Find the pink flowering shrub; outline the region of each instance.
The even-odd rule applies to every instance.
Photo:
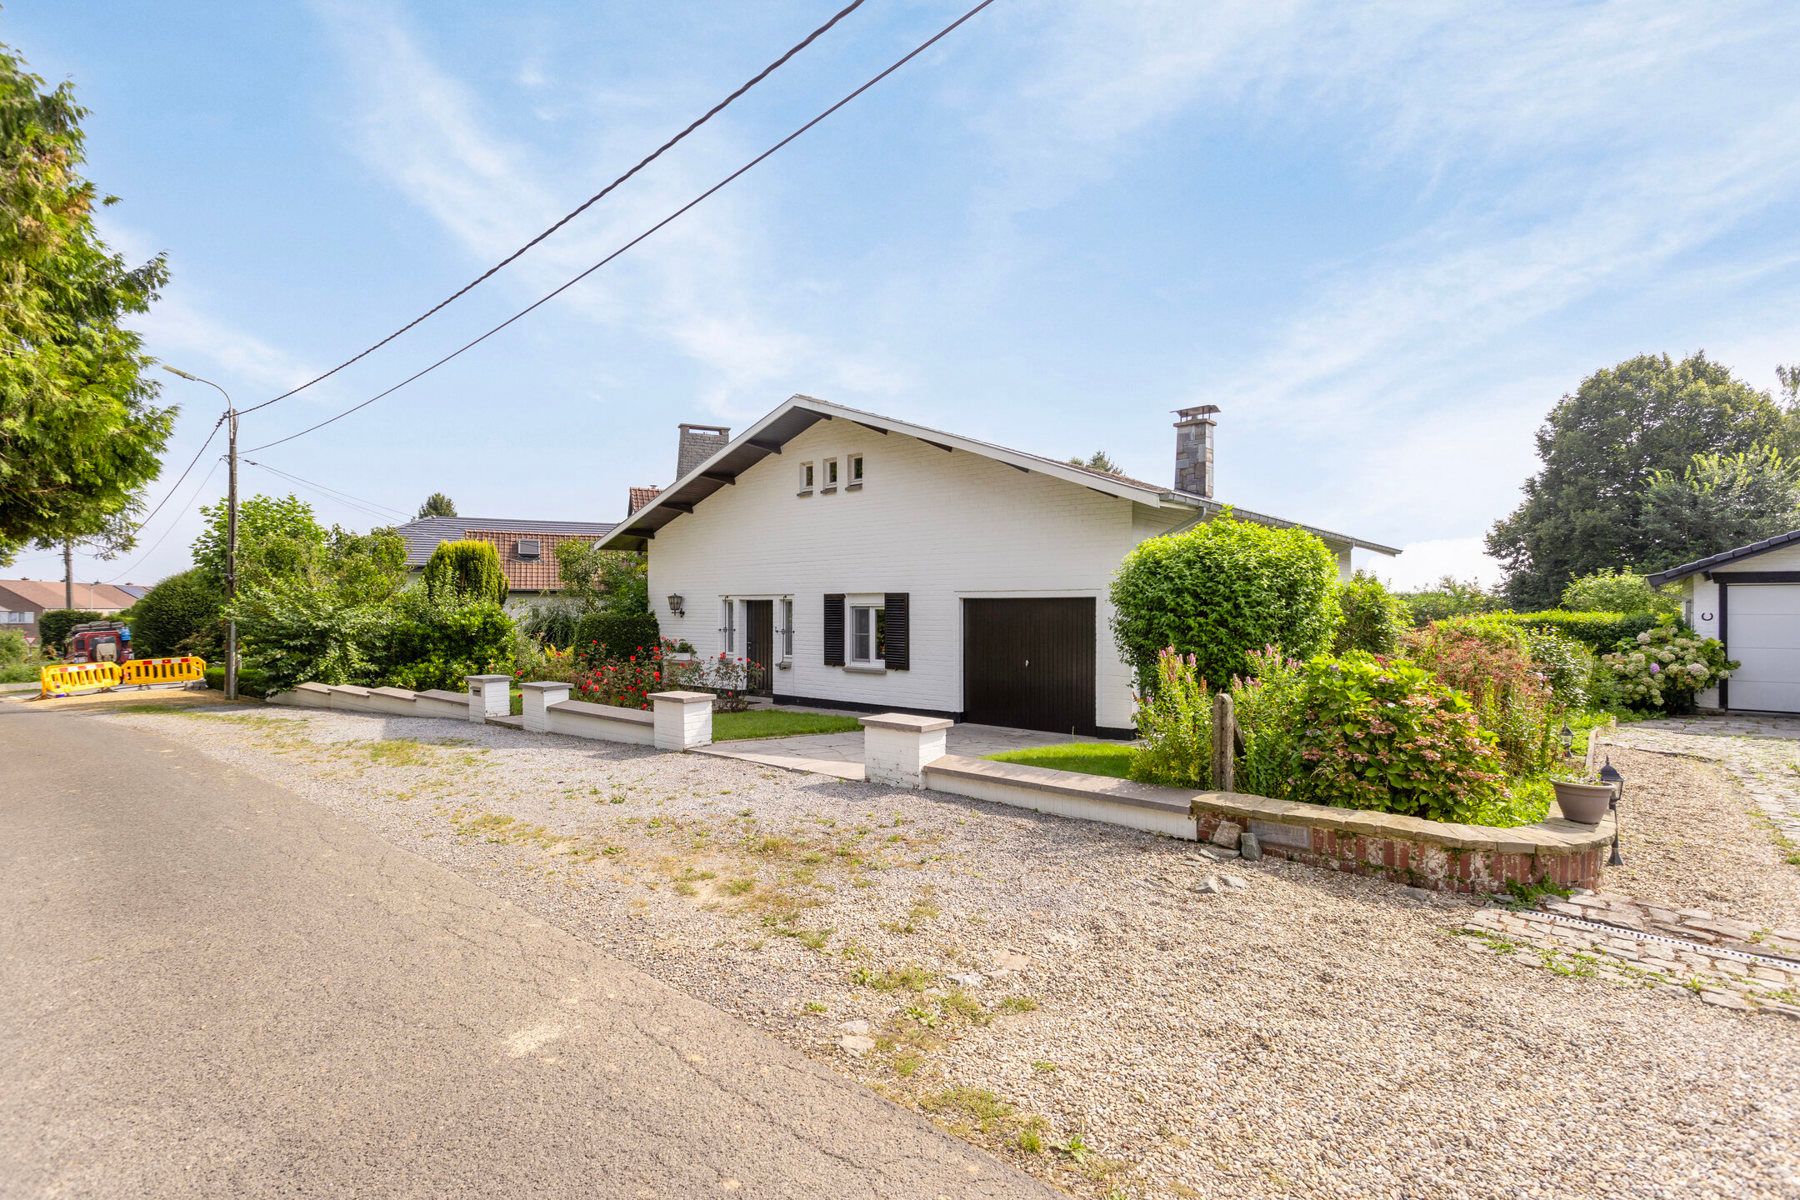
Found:
[[[1506,802],[1506,764],[1493,735],[1482,729],[1467,699],[1443,684],[1428,671],[1404,660],[1385,661],[1360,651],[1338,658],[1314,657],[1297,673],[1299,723],[1295,743],[1301,769],[1285,792],[1285,799],[1417,816],[1440,821],[1466,822]]]

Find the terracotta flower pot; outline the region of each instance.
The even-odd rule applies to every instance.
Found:
[[[1553,781],[1557,802],[1565,819],[1578,823],[1596,825],[1604,818],[1608,811],[1613,797],[1613,790],[1611,784],[1595,784],[1575,782]]]

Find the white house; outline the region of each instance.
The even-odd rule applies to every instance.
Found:
[[[1648,576],[1652,585],[1682,584],[1684,617],[1696,633],[1721,640],[1729,657],[1742,664],[1720,687],[1700,694],[1697,702],[1703,707],[1737,711],[1789,713],[1800,712],[1800,534],[1798,530],[1732,549]]]
[[[1138,542],[1212,517],[1225,506],[1212,499],[1214,405],[1179,413],[1174,488],[1117,476],[797,395],[734,439],[725,441],[613,530],[602,545],[648,552],[651,599],[665,637],[688,640],[700,653],[741,655],[771,665],[766,689],[777,701],[879,711],[908,711],[1013,727],[1125,735],[1132,725],[1132,677],[1113,644],[1108,586],[1123,558]],[[1348,575],[1353,547],[1394,555],[1388,547],[1316,528]],[[1236,509],[1239,517],[1285,526],[1293,523]]]

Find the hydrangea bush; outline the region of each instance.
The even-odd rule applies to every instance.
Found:
[[[1642,632],[1625,648],[1605,656],[1604,661],[1616,677],[1623,699],[1630,707],[1677,713],[1693,712],[1698,694],[1726,679],[1740,664],[1727,659],[1723,645],[1716,639],[1702,638],[1675,624],[1664,624]]]

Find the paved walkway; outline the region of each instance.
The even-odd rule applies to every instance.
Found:
[[[1738,779],[1758,809],[1771,824],[1786,853],[1800,856],[1800,718],[1727,715],[1659,719],[1623,725],[1606,735],[1607,741],[1634,748],[1681,754],[1719,763]]]
[[[806,771],[859,781],[865,779],[863,735],[860,731],[716,743],[702,752],[789,769]],[[947,753],[971,757],[983,757],[1004,751],[1074,742],[1082,739],[1066,735],[972,724],[955,724],[948,733]]]
[[[466,881],[287,791],[195,755],[180,743],[123,726],[0,704],[0,1174],[0,1195],[110,1197],[833,1197],[1053,1197],[1056,1193],[768,1038]]]

